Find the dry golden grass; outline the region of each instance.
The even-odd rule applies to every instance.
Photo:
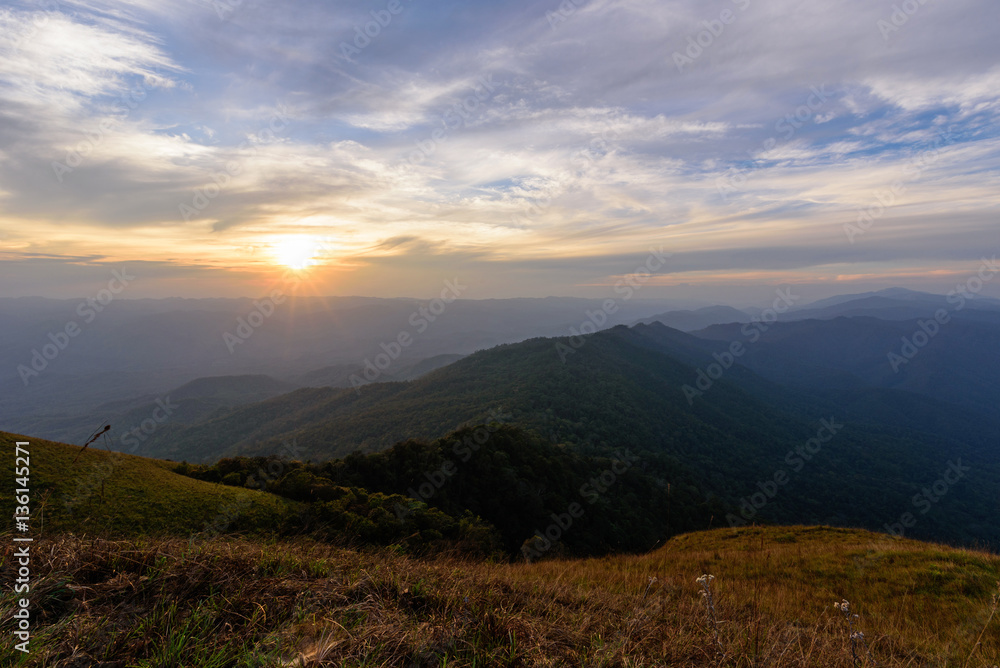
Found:
[[[387,552],[354,552],[309,542],[265,543],[228,538],[193,547],[183,540],[111,541],[64,537],[35,544],[37,633],[30,658],[0,654],[1,665],[50,666],[377,666],[853,666],[846,621],[832,603],[848,598],[880,666],[994,667],[1000,655],[1000,619],[987,626],[1000,572],[1000,556],[893,539],[866,532],[825,528],[721,529],[677,537],[648,555],[525,564],[480,563],[449,559],[415,560]],[[695,578],[711,572],[719,621],[717,646]],[[0,603],[9,605],[12,597],[7,591]],[[1,569],[9,573],[9,552]]]

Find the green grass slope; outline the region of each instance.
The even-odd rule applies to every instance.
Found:
[[[231,487],[199,481],[172,472],[173,463],[106,451],[98,441],[82,452],[80,447],[0,432],[0,445],[5,461],[0,478],[0,494],[5,518],[13,514],[15,441],[27,441],[30,454],[30,483],[33,532],[107,533],[121,535],[184,535],[205,531],[207,526],[227,530],[275,530],[298,512],[300,505],[261,491]]]
[[[91,445],[88,449],[0,432],[0,447],[10,454],[0,480],[1,512],[14,515],[15,441],[29,441],[30,460],[31,530],[33,536],[67,533],[108,538],[146,536],[195,538],[199,542],[223,534],[247,534],[270,538],[304,535],[338,545],[393,545],[399,552],[418,553],[449,550],[470,554],[487,554],[500,548],[492,527],[463,511],[453,516],[421,504],[398,517],[395,510],[410,505],[410,498],[396,494],[371,493],[356,486],[326,486],[323,500],[312,500],[271,493],[275,481],[285,481],[302,463],[274,458],[250,467],[239,484],[223,484],[214,480],[200,480],[174,472],[178,464],[115,453]]]

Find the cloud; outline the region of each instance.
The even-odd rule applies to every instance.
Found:
[[[407,3],[349,60],[342,53],[383,7],[303,0],[276,5],[245,0],[219,16],[210,3],[78,0],[44,11],[25,3],[0,8],[0,220],[9,264],[43,257],[136,257],[170,266],[232,267],[261,272],[264,261],[231,250],[264,246],[279,235],[298,234],[335,239],[329,291],[357,289],[370,267],[390,267],[401,285],[448,262],[479,264],[485,283],[542,291],[535,283],[510,282],[511,270],[546,278],[554,294],[607,280],[613,263],[653,242],[670,244],[687,259],[675,270],[706,282],[706,272],[805,272],[872,275],[896,262],[956,266],[990,238],[998,196],[992,184],[1000,165],[996,129],[1000,50],[991,29],[995,8],[986,0],[927,3],[887,37],[878,27],[893,8],[856,0],[831,6],[818,0],[676,0],[591,0],[570,11],[558,2]],[[842,228],[898,181],[905,185],[869,232],[850,245]],[[963,234],[942,234],[941,221],[961,218]],[[673,55],[698,53],[680,72]]]
[[[137,79],[146,81],[157,88],[175,85],[168,73],[178,68],[161,50],[152,36],[114,19],[95,17],[93,22],[81,22],[59,11],[35,13],[5,9],[0,11],[0,47],[6,54],[0,61],[0,92],[7,101],[29,104],[52,114],[67,115],[84,111],[92,100],[122,93]]]

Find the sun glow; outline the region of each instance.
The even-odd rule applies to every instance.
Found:
[[[277,262],[295,270],[303,270],[316,264],[318,255],[321,249],[321,243],[316,239],[308,237],[290,237],[278,243],[273,246],[273,252]]]

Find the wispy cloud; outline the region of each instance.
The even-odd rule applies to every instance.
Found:
[[[209,2],[70,0],[53,4],[12,3],[0,9],[0,228],[5,262],[33,279],[4,285],[19,293],[68,291],[73,285],[38,258],[74,257],[74,265],[131,258],[159,263],[163,274],[223,271],[213,290],[218,294],[251,293],[254,284],[239,281],[267,269],[267,256],[247,252],[293,234],[328,239],[327,268],[314,272],[321,292],[387,293],[455,265],[477,272],[481,295],[588,293],[623,269],[616,262],[656,242],[676,252],[669,281],[716,286],[761,281],[858,276],[917,281],[910,268],[923,263],[927,277],[942,276],[991,243],[998,203],[997,99],[1000,94],[1000,48],[993,35],[997,8],[986,0],[928,3],[887,37],[878,22],[891,14],[893,5],[850,0],[833,7],[815,0],[677,0],[594,0],[560,13],[559,3],[512,0],[481,6],[455,2],[407,3],[350,59],[343,52],[382,6],[301,0],[284,4],[238,2],[221,18]],[[842,227],[898,180],[905,185],[869,232],[852,245]],[[700,55],[680,72],[673,59],[704,31]],[[286,121],[269,136],[268,122],[280,108]],[[185,213],[201,192],[207,204]],[[914,171],[914,159],[934,155]]]

